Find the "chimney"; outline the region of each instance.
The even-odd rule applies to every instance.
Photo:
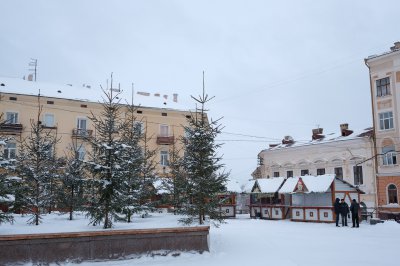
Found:
[[[340,124],[341,136],[343,136],[343,137],[351,135],[353,132],[353,131],[348,129],[348,123],[342,123],[344,124]]]
[[[393,51],[396,51],[400,49],[400,42],[398,41],[393,44],[395,45],[390,48],[392,52]]]
[[[283,140],[282,139],[282,144],[292,144],[294,143],[294,139],[290,136],[285,136]]]
[[[323,128],[316,128],[318,129],[313,129],[312,132],[312,140],[314,140],[321,139],[325,137],[323,134]]]

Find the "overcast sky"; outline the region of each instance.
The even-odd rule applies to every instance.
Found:
[[[296,140],[302,141],[311,139],[311,128],[322,127],[326,133],[339,131],[339,123],[348,122],[351,129],[361,129],[372,126],[368,72],[363,60],[370,55],[387,51],[394,41],[400,41],[399,26],[400,1],[350,1],[346,0],[318,1],[295,0],[291,1],[205,1],[150,1],[59,0],[37,1],[3,0],[1,4],[0,29],[0,77],[22,77],[29,74],[28,65],[30,58],[38,58],[38,81],[77,85],[85,83],[94,86],[104,83],[112,71],[122,88],[130,88],[132,81],[138,90],[177,93],[183,96],[200,94],[202,89],[202,71],[205,71],[206,92],[216,98],[208,105],[210,117],[215,119],[223,117],[224,133],[218,138],[226,144],[220,151],[232,179],[247,180],[257,165],[257,154],[271,143],[280,142],[285,135],[290,135]]]

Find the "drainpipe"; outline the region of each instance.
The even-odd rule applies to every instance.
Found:
[[[378,194],[379,188],[378,190],[379,183],[377,179],[378,179],[378,165],[379,167],[378,160],[377,144],[376,135],[376,131],[374,105],[374,100],[373,87],[370,67],[367,61],[367,59],[364,59],[364,64],[368,67],[369,75],[370,86],[371,102],[371,108],[373,121],[373,134],[371,138],[372,138],[373,144],[373,152],[374,162],[375,178],[373,179],[374,183],[375,191],[375,205],[377,209],[376,217],[377,216],[378,218],[379,210],[379,205]]]

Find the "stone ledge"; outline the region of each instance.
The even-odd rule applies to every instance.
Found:
[[[209,226],[202,226],[200,227],[162,228],[148,229],[118,230],[83,232],[60,233],[34,234],[16,235],[4,235],[0,236],[0,249],[2,254],[0,257],[0,265],[31,262],[34,263],[47,263],[69,261],[75,261],[77,262],[91,260],[118,259],[161,250],[166,251],[196,251],[198,252],[209,251],[209,245],[208,241],[209,233]]]

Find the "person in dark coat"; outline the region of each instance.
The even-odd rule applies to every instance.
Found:
[[[336,217],[336,226],[339,227],[339,226],[338,222],[339,224],[340,208],[340,199],[338,198],[336,198],[334,205],[334,210]]]
[[[359,203],[357,203],[356,199],[353,199],[351,204],[350,209],[352,216],[352,227],[359,227],[359,213],[360,207]]]
[[[348,204],[343,200],[345,199],[341,199],[340,206],[340,212],[342,219],[342,226],[348,226],[347,219],[348,214],[349,216],[349,208]]]

